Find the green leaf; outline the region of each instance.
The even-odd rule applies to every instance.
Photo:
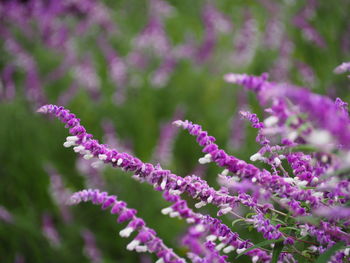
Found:
[[[277,218],[273,218],[275,219],[271,219],[271,222],[272,220],[275,224],[276,222],[282,224],[283,225],[287,224],[285,222]]]
[[[245,219],[237,219],[232,222],[232,226],[233,226],[237,223],[241,221],[245,221]]]
[[[281,227],[279,230],[283,232],[283,231],[288,230],[290,230],[299,231],[300,229],[293,227]]]
[[[266,240],[255,245],[245,250],[241,253],[236,256],[236,259],[248,252],[256,248],[260,248],[264,246],[269,245],[274,243],[283,241],[285,239],[278,239],[276,240]]]
[[[299,217],[296,217],[295,219],[300,222],[304,222],[309,223],[316,225],[319,223],[319,219],[311,216],[303,216]]]
[[[254,231],[254,226],[250,225],[251,226],[247,226],[249,227],[247,228],[250,233],[253,229]]]
[[[332,247],[326,251],[318,257],[315,263],[327,263],[334,253],[339,250],[345,247],[345,243],[343,242],[338,242]]]
[[[279,241],[281,242],[276,242],[275,245],[273,249],[273,253],[271,263],[277,263],[279,256],[284,246],[283,241]]]
[[[245,217],[246,218],[248,218],[252,216],[256,215],[256,213],[247,213]]]

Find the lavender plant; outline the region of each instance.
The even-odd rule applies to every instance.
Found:
[[[263,163],[265,168],[260,168],[227,153],[215,143],[215,138],[203,130],[201,126],[188,121],[176,120],[174,125],[188,131],[203,149],[204,157],[199,158],[199,164],[214,163],[223,169],[217,178],[221,186],[218,190],[210,187],[206,181],[195,175],[181,177],[157,165],[146,163],[129,154],[99,143],[80,123],[79,119],[67,109],[54,105],[44,105],[37,112],[54,115],[69,128],[70,135],[64,143],[64,147],[71,147],[85,159],[95,159],[92,165],[108,164],[133,174],[133,178],[140,182],[151,184],[155,190],[163,192],[164,199],[173,204],[161,211],[163,214],[183,219],[190,225],[181,243],[187,247],[186,257],[193,262],[228,262],[228,256],[235,252],[237,256],[246,255],[251,257],[252,262],[311,262],[318,258],[319,262],[348,262],[350,247],[349,219],[350,213],[350,181],[348,175],[348,157],[350,122],[346,103],[339,98],[335,101],[305,89],[282,83],[269,82],[267,73],[260,76],[230,73],[224,76],[227,82],[241,85],[256,93],[268,116],[261,122],[256,114],[245,111],[241,112],[242,117],[248,120],[257,131],[256,142],[261,145],[260,151],[251,155],[250,161]],[[153,230],[145,226],[145,222],[136,215],[136,210],[127,208],[126,203],[119,200],[114,196],[98,190],[86,189],[71,195],[71,204],[89,201],[101,205],[102,209],[111,208],[111,214],[118,214],[118,223],[129,222],[126,228],[120,232],[120,236],[129,237],[134,231],[139,232],[127,246],[128,250],[155,253],[159,258],[158,262],[185,262],[185,259],[177,255],[158,238]],[[266,241],[259,243],[242,238],[235,230],[235,225],[239,221],[261,234]],[[214,205],[217,209],[217,217],[234,219],[232,227],[225,225],[222,220],[197,210],[209,204]],[[197,202],[192,209],[184,198],[186,194]]]
[[[347,219],[348,215],[347,186],[347,118],[337,117],[338,110],[347,115],[348,79],[341,74],[349,72],[349,63],[338,64],[349,59],[349,1],[276,1],[270,0],[248,1],[216,1],[122,0],[118,1],[74,0],[49,1],[43,0],[2,0],[0,4],[0,91],[0,262],[143,262],[166,261],[158,252],[166,250],[171,260],[202,261],[213,262],[284,261],[313,262],[319,257],[329,261],[335,251],[347,253]],[[76,159],[59,145],[64,133],[57,123],[49,123],[32,113],[41,105],[49,103],[63,106],[77,113],[94,136],[101,139],[107,148],[138,157],[162,172],[150,182],[147,174],[129,172],[125,177],[123,170],[109,167],[94,154],[82,154]],[[166,246],[155,247],[152,254],[138,254],[125,249],[140,229],[135,229],[128,238],[117,239],[111,232],[111,226],[118,233],[125,223],[114,225],[114,218],[87,204],[72,208],[65,205],[74,191],[89,188],[114,194],[138,210],[137,216],[143,218],[149,229],[155,228]],[[333,100],[326,100],[288,84],[268,82],[267,75],[259,77],[236,74],[226,76],[227,83],[222,82],[222,75],[230,71],[254,74],[268,71],[271,80],[305,86],[315,93],[326,94]],[[168,186],[168,179],[163,184],[163,176],[172,180],[168,173],[181,175],[184,186]],[[191,145],[191,137],[177,129],[176,124],[194,135],[206,151],[199,157],[201,146]],[[198,126],[188,121],[171,121],[186,118],[200,123],[216,137],[216,142]],[[241,89],[229,89],[233,82],[257,93],[259,99]],[[134,250],[144,251],[149,242],[137,244]],[[149,186],[134,183],[133,179],[149,182]],[[348,261],[348,255],[338,255],[338,260]],[[162,199],[152,186],[164,192]],[[329,226],[326,239],[321,233]],[[218,145],[227,149],[223,153]]]

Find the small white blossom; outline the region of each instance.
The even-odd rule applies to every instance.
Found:
[[[298,133],[295,131],[291,131],[293,132],[288,133],[287,137],[290,141],[294,141],[298,136]]]
[[[178,127],[181,127],[183,123],[183,121],[179,120],[177,120],[173,122],[173,126],[174,125]]]
[[[240,248],[242,249],[238,249],[236,250],[237,254],[241,254],[242,252],[246,250],[246,248]]]
[[[148,249],[147,246],[137,246],[135,249],[136,251],[140,253],[141,252],[147,252]]]
[[[174,211],[173,210],[171,207],[168,207],[161,210],[162,215],[163,214],[166,215]]]
[[[210,235],[206,237],[207,242],[208,241],[212,241],[212,242],[216,240],[217,238],[218,237],[214,235]]]
[[[230,245],[230,246],[225,247],[223,250],[224,254],[225,252],[226,254],[231,252],[235,250],[235,248],[234,247]]]
[[[316,246],[310,246],[309,249],[313,252],[317,252],[318,250]]]
[[[126,227],[126,228],[120,231],[119,234],[121,237],[129,237],[130,235],[134,230],[132,227]]]
[[[186,222],[190,224],[195,222],[195,219],[191,218],[187,218],[186,221]]]
[[[134,240],[130,242],[127,246],[127,250],[130,250],[131,251],[135,249],[140,243],[140,241],[136,240]]]
[[[225,247],[227,245],[223,243],[218,244],[215,248],[215,249],[219,251]]]
[[[300,235],[304,237],[308,235],[308,231],[304,228],[301,228]]]
[[[318,198],[319,198],[323,197],[324,193],[322,192],[313,192],[312,195]]]
[[[175,212],[172,212],[168,215],[172,218],[176,217],[180,215],[176,210]]]
[[[264,124],[266,127],[270,127],[275,125],[276,124],[277,124],[279,119],[275,116],[271,116],[269,117],[264,120]]]
[[[74,152],[79,153],[85,153],[85,148],[83,146],[79,145],[80,146],[76,146],[73,148]]]
[[[259,152],[257,153],[256,153],[250,157],[250,160],[254,162],[254,161],[261,160],[262,156]]]
[[[167,177],[164,177],[160,186],[162,190],[164,190],[166,186],[167,182]]]
[[[100,154],[99,153],[98,158],[103,161],[107,159],[107,155],[105,154]]]
[[[304,181],[306,180],[302,181],[298,181],[296,184],[300,187],[305,187],[308,183],[308,181]]]
[[[287,178],[283,178],[285,182],[290,183],[290,184],[294,183],[294,178],[288,177]]]
[[[219,236],[218,240],[219,238],[219,241],[222,241],[227,237],[223,236]]]
[[[277,157],[275,157],[274,160],[274,164],[277,166],[281,165],[281,160]]]
[[[229,170],[228,169],[224,169],[221,173],[221,175],[226,176],[229,174]]]
[[[175,195],[180,195],[182,192],[179,190],[170,189],[169,192],[170,194]]]
[[[207,199],[207,203],[211,203],[213,199],[213,197],[211,194]]]
[[[207,205],[207,203],[203,201],[201,201],[197,203],[196,202],[195,207],[198,209],[206,205]]]
[[[196,225],[195,230],[198,232],[204,232],[205,230],[205,229],[204,225],[200,224],[197,224],[199,225]]]
[[[67,148],[68,148],[75,145],[75,143],[71,141],[67,141],[63,143],[63,146]]]
[[[69,142],[75,142],[79,140],[80,139],[76,136],[68,136],[67,138],[66,136],[66,141]]]
[[[259,255],[258,257],[257,255],[252,258],[252,263],[256,263],[259,259]]]
[[[210,154],[206,154],[206,155],[198,160],[200,164],[204,164],[209,163],[212,161],[211,155]]]
[[[232,209],[231,207],[225,207],[227,208],[220,209],[220,211],[222,214],[226,214],[230,212]]]

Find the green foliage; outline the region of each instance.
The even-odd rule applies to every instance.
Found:
[[[337,243],[325,252],[319,256],[315,262],[316,263],[325,263],[329,262],[329,261],[334,254],[339,250],[345,248],[345,243],[343,242],[339,242]]]

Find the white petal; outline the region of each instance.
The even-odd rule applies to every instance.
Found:
[[[148,250],[147,246],[137,246],[136,249],[136,251],[140,253],[141,252],[146,252]]]
[[[68,148],[75,145],[75,143],[70,141],[67,141],[63,143],[63,146],[67,148]]]
[[[75,142],[79,140],[80,139],[76,136],[68,136],[66,139],[66,141]]]
[[[140,241],[136,240],[132,240],[127,246],[127,250],[130,250],[131,251],[135,249],[140,243]]]
[[[100,154],[99,153],[98,158],[103,161],[107,159],[107,155],[105,154]]]
[[[201,224],[197,224],[199,225],[196,225],[195,230],[198,232],[203,232],[205,229],[204,225]]]
[[[164,262],[163,258],[159,258],[155,263],[164,263]]]
[[[219,251],[225,247],[227,245],[223,243],[218,244],[215,248],[215,249]]]
[[[259,260],[259,256],[255,255],[257,256],[255,256],[252,258],[252,262],[255,263]]]
[[[206,238],[207,241],[215,241],[217,238],[217,236],[213,235],[208,235]]]
[[[172,218],[176,217],[180,215],[179,213],[175,211],[176,212],[172,212],[168,215]]]
[[[278,118],[275,116],[271,116],[269,117],[264,120],[264,124],[266,127],[270,127],[273,126],[278,123]]]
[[[235,250],[235,248],[234,247],[230,245],[230,246],[225,247],[223,250],[223,252],[227,254],[227,253],[231,253],[230,252]]]
[[[219,211],[223,214],[226,214],[230,212],[232,209],[231,207],[227,207],[222,209]]]
[[[120,231],[119,233],[121,237],[129,237],[130,235],[134,230],[132,227],[126,227],[126,228]]]
[[[197,203],[196,202],[195,207],[198,209],[206,205],[207,203],[203,201],[201,201]]]
[[[250,160],[253,161],[253,162],[261,159],[262,155],[258,152],[259,153],[256,153],[250,157]]]
[[[124,159],[119,158],[117,162],[117,165],[120,166],[122,164],[123,160]]]
[[[162,215],[163,214],[166,215],[174,211],[173,210],[171,207],[168,207],[161,210]]]

